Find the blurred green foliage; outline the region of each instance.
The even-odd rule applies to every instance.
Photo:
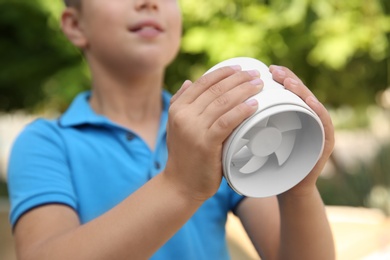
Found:
[[[287,66],[297,73],[322,101],[332,106],[349,105],[356,107],[374,103],[374,97],[378,90],[386,88],[388,84],[389,58],[390,4],[387,0],[374,0],[370,1],[356,0],[339,1],[335,0],[254,1],[244,0],[239,1],[225,0],[215,3],[201,2],[194,0],[183,0],[183,11],[185,19],[185,33],[183,39],[183,53],[205,54],[202,65],[195,63],[195,69],[191,69],[195,77],[212,65],[224,59],[235,56],[249,56],[258,58],[269,64],[281,64]]]
[[[239,0],[199,1],[195,0],[181,0],[184,24],[182,49],[178,57],[168,69],[166,76],[166,88],[172,92],[176,91],[186,78],[195,79],[216,63],[228,58],[238,56],[248,56],[260,59],[268,64],[280,64],[288,67],[298,74],[323,102],[330,106],[336,107],[340,106],[365,107],[375,102],[377,92],[388,87],[390,66],[389,56],[390,20],[390,2],[386,0],[349,0],[345,1],[333,0],[261,0],[257,1]],[[78,92],[89,87],[90,79],[87,67],[80,52],[69,44],[60,31],[58,19],[63,6],[61,1],[44,1],[0,0],[0,56],[0,110],[28,109],[33,110],[47,108],[63,111]]]
[[[8,197],[8,191],[6,183],[4,181],[0,180],[0,198],[4,197]]]
[[[247,56],[259,59],[268,64],[279,64],[291,68],[313,91],[322,102],[331,107],[345,107],[338,110],[347,125],[351,125],[351,111],[358,111],[359,119],[355,125],[362,126],[368,121],[365,112],[367,107],[375,103],[375,98],[378,92],[390,87],[390,0],[290,0],[222,0],[214,1],[180,0],[184,19],[182,48],[177,58],[167,70],[165,88],[174,93],[187,78],[194,80],[215,64],[225,59],[238,56]],[[81,52],[71,45],[63,35],[59,27],[59,18],[63,5],[61,0],[0,0],[0,111],[26,110],[37,111],[48,109],[63,112],[75,95],[90,86],[90,76]],[[318,185],[326,204],[379,207],[390,214],[390,178],[388,173],[390,146],[385,146],[371,165],[361,165],[352,172],[344,169],[329,179],[320,178]],[[7,193],[5,184],[0,182],[0,196]]]
[[[63,35],[58,25],[58,20],[53,14],[55,9],[52,4],[48,4],[44,1],[32,1],[0,0],[0,31],[1,35],[0,42],[0,110],[8,111],[18,109],[38,109],[43,105],[48,105],[55,109],[63,110],[68,104],[70,99],[82,88],[88,86],[89,77],[85,75],[86,68],[79,52],[72,46]],[[58,15],[62,4],[58,0]]]

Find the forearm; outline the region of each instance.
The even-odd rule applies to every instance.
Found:
[[[325,211],[324,205],[317,189],[314,189],[312,193],[308,194],[303,197],[291,195],[287,193],[278,196],[280,210],[281,226],[281,235],[279,255],[279,259],[297,259],[301,260],[322,259],[335,259],[335,253],[333,237]]]
[[[95,259],[147,259],[178,231],[183,224],[191,217],[201,204],[201,202],[188,199],[176,190],[164,174],[160,174],[145,185],[117,206],[100,217],[84,225],[76,227],[64,233],[52,237],[24,252],[25,259]]]

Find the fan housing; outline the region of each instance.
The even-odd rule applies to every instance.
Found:
[[[324,131],[321,121],[314,111],[301,99],[293,93],[287,90],[280,84],[273,80],[268,68],[264,63],[252,58],[239,57],[224,61],[211,68],[207,73],[225,66],[240,65],[243,70],[258,70],[264,83],[264,89],[252,98],[257,100],[259,105],[257,110],[253,115],[238,126],[224,143],[222,160],[224,176],[229,184],[237,193],[250,197],[266,197],[275,195],[285,192],[297,184],[307,176],[321,156],[324,144]]]

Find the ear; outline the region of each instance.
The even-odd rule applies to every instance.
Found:
[[[81,15],[80,11],[74,8],[66,8],[63,12],[61,16],[61,27],[63,32],[70,41],[77,47],[83,49],[87,47],[88,42],[83,30],[81,20]]]

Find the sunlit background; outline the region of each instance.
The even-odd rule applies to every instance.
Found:
[[[225,59],[237,56],[247,56],[257,58],[268,64],[279,64],[291,68],[329,109],[336,129],[336,145],[335,150],[323,174],[317,183],[328,210],[335,236],[339,259],[390,259],[390,144],[390,0],[294,0],[290,1],[280,0],[220,0],[216,1],[180,0],[184,19],[184,26],[182,48],[178,57],[167,71],[165,87],[174,94],[184,80],[197,78],[213,65]],[[55,117],[65,110],[74,96],[90,86],[90,75],[80,52],[70,45],[60,31],[58,19],[63,6],[62,1],[44,0],[0,0],[0,176],[0,259],[14,259],[9,233],[6,179],[7,160],[12,142],[24,125],[39,116]],[[241,253],[252,259],[251,248],[234,238],[240,227],[232,224],[228,233],[233,258],[244,259]],[[111,32],[101,31],[109,37]]]

